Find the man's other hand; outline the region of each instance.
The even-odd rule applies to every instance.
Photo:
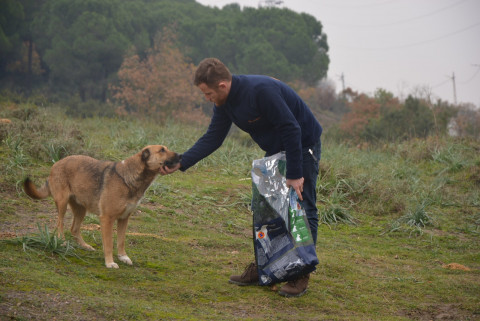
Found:
[[[303,201],[302,193],[303,191],[303,189],[304,177],[297,179],[287,179],[286,182],[286,186],[288,187],[292,187],[296,192],[300,200]]]

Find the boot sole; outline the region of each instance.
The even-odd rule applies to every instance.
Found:
[[[236,281],[230,280],[229,279],[229,283],[237,285],[242,286],[257,285],[258,284],[257,282],[249,283],[244,283]]]
[[[297,294],[293,294],[285,292],[279,291],[278,294],[284,297],[290,298],[293,297],[299,297],[304,295],[307,291],[307,289],[306,289],[302,292]]]

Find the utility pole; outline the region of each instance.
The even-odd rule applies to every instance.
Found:
[[[340,81],[341,79],[342,85],[342,92],[346,91],[345,90],[345,83],[343,71],[342,73],[339,77]]]
[[[457,95],[456,90],[455,75],[453,71],[452,76],[453,77],[448,77],[452,80],[453,86],[454,103],[456,106],[457,102]]]

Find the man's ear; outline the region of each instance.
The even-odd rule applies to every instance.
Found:
[[[225,90],[227,87],[227,85],[225,81],[220,81],[217,86],[218,90],[219,89]]]

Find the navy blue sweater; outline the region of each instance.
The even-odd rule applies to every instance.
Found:
[[[191,148],[182,155],[180,170],[184,171],[199,161],[212,153],[221,146],[231,127],[232,122],[241,129],[250,134],[253,140],[265,151],[267,156],[282,151],[286,151],[287,179],[297,179],[303,177],[302,164],[302,147],[308,147],[314,145],[318,140],[322,132],[322,128],[302,99],[290,87],[278,80],[266,76],[244,75],[233,75],[231,87],[225,104],[221,106],[214,106],[212,119],[207,131]]]

